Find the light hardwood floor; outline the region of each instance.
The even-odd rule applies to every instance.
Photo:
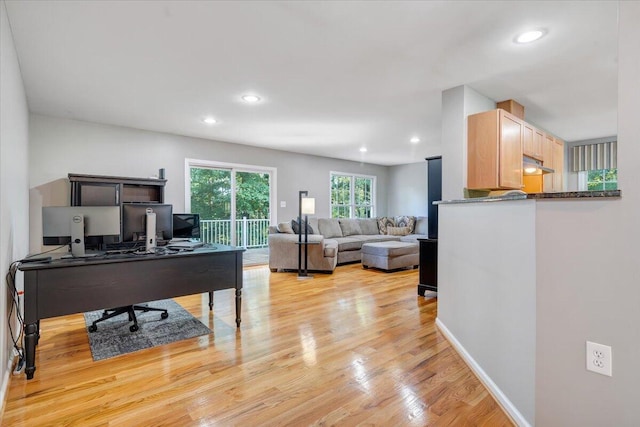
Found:
[[[302,426],[306,425],[451,426],[499,426],[513,424],[435,326],[437,300],[417,296],[418,270],[384,273],[355,264],[338,267],[333,275],[318,274],[312,279],[299,281],[294,273],[270,273],[267,267],[245,268],[241,330],[235,330],[233,290],[216,292],[213,314],[208,311],[205,294],[175,299],[212,329],[212,334],[97,362],[92,360],[82,314],[43,320],[34,379],[27,381],[23,374],[11,378],[1,426],[75,425],[80,426]]]

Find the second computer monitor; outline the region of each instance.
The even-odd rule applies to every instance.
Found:
[[[173,213],[173,239],[201,239],[200,228],[200,218],[198,213]]]
[[[85,249],[95,249],[103,244],[117,242],[120,237],[120,208],[116,206],[67,206],[63,207],[42,207],[43,233],[43,245],[60,245],[71,244],[71,251],[74,257],[82,257],[86,256]]]
[[[146,237],[146,227],[147,209],[151,209],[155,213],[156,223],[156,236],[159,241],[168,241],[172,239],[173,235],[173,228],[172,205],[168,204],[148,203],[123,203],[122,219],[123,233],[122,239],[124,242],[139,241],[144,241]]]

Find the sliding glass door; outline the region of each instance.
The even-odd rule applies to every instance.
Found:
[[[204,242],[234,245],[235,239],[232,224],[232,185],[231,181],[232,175],[231,170],[193,167],[189,170],[191,183],[190,190],[190,213],[199,213],[201,224],[201,237]]]
[[[241,167],[216,163],[192,161],[188,166],[189,183],[186,204],[191,213],[200,213],[202,241],[250,248],[267,247],[268,228],[271,222],[273,174],[271,170],[253,170],[247,166]]]

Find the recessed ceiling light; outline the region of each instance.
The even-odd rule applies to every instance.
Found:
[[[366,152],[367,152],[367,148],[365,147],[361,147],[359,151],[363,153]]]
[[[417,137],[412,137],[410,140],[411,143],[416,143],[420,142],[420,139]]]
[[[545,31],[538,29],[537,30],[533,30],[522,33],[516,37],[515,42],[518,43],[523,44],[532,42],[537,40],[544,36],[545,32]]]
[[[260,101],[261,98],[259,96],[255,95],[243,95],[242,98],[245,102],[251,103],[255,103]]]
[[[211,125],[216,123],[218,121],[212,117],[207,117],[202,120],[202,121],[207,124]]]

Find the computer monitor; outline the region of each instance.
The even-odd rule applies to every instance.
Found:
[[[198,213],[173,213],[173,239],[201,239],[200,228],[200,218]]]
[[[147,238],[147,209],[151,209],[151,212],[155,214],[156,227],[155,228],[155,238],[158,242],[171,240],[173,235],[172,205],[168,204],[148,203],[124,203],[122,218],[123,231],[122,242],[128,242],[145,241]]]
[[[74,206],[70,207],[42,207],[43,233],[43,245],[61,245],[70,244],[73,257],[86,257],[85,248],[86,241],[90,238],[95,238],[92,242],[108,243],[118,241],[120,236],[120,208],[116,206]]]

